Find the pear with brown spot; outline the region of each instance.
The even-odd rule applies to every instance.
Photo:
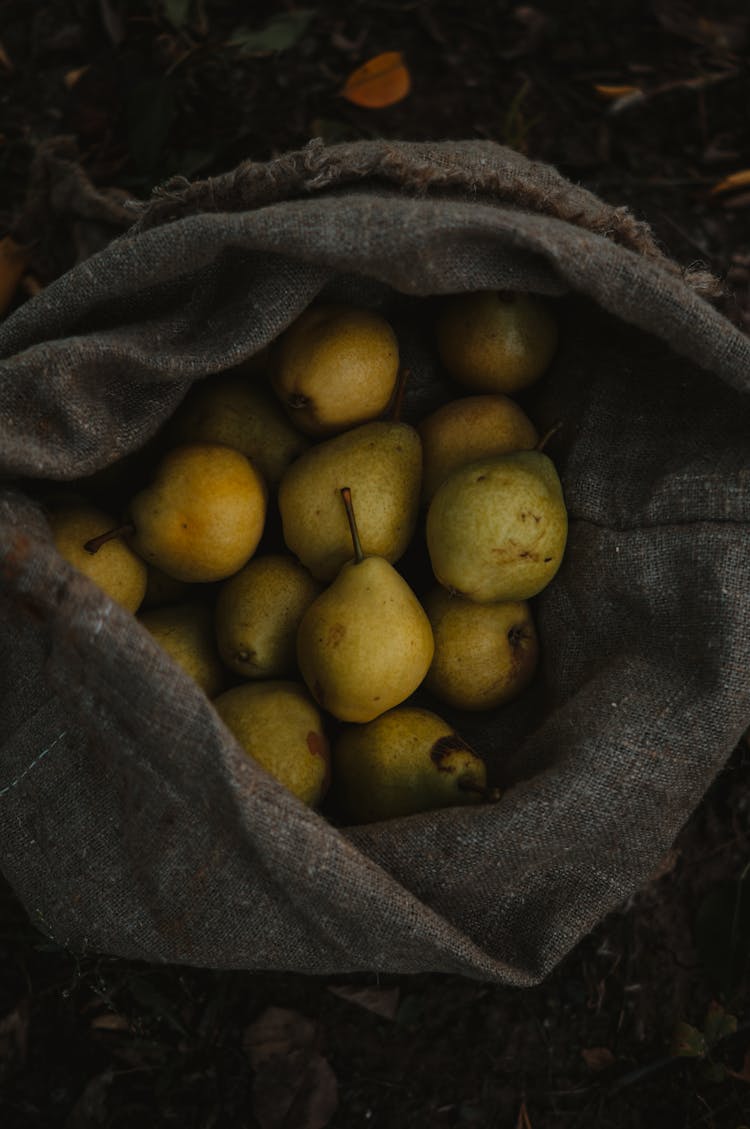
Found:
[[[435,642],[435,653],[424,687],[446,704],[459,709],[474,711],[488,710],[510,702],[528,686],[536,671],[539,653],[538,637],[529,605],[526,601],[479,604],[448,592],[438,585],[422,601],[432,625]]]
[[[445,587],[479,603],[525,600],[541,592],[556,574],[562,562],[567,536],[567,515],[561,483],[551,459],[539,450],[515,452],[475,462],[452,473],[437,490],[427,512],[426,531],[428,551],[436,579]]]
[[[247,753],[305,804],[315,807],[324,798],[330,776],[330,751],[320,714],[302,684],[286,681],[244,683],[220,695],[213,703],[220,717]]]
[[[485,764],[451,726],[436,714],[420,708],[400,707],[391,710],[366,725],[345,727],[333,749],[333,773],[335,794],[344,817],[355,823],[373,822],[451,806],[474,804],[499,798],[499,791],[487,789]]]
[[[344,564],[336,579],[310,606],[301,621],[297,637],[297,658],[302,675],[317,702],[341,721],[367,722],[402,702],[414,692],[425,677],[433,656],[434,644],[429,620],[411,589],[384,557],[364,555],[359,540],[348,488],[341,489],[355,547],[355,559]]]

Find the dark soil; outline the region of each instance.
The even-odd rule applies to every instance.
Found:
[[[743,880],[750,856],[750,747],[742,744],[701,804],[651,884],[597,927],[539,988],[514,991],[446,976],[345,976],[329,982],[295,975],[227,973],[134,964],[110,957],[77,958],[50,945],[33,927],[7,887],[0,890],[0,1125],[5,1129],[148,1126],[255,1127],[475,1126],[532,1129],[663,1126],[737,1128],[750,1124],[750,1009],[746,963],[750,946],[750,882]],[[679,262],[706,264],[724,283],[723,309],[739,324],[750,329],[750,176],[733,191],[711,192],[725,176],[750,168],[748,24],[742,3],[695,5],[677,0],[532,6],[419,1],[311,3],[308,25],[286,49],[246,57],[228,42],[240,27],[262,28],[282,10],[278,4],[188,0],[0,0],[0,237],[18,223],[36,144],[55,135],[70,134],[93,183],[143,196],[168,177],[219,174],[247,157],[261,160],[321,136],[330,141],[377,136],[414,139],[484,137],[520,148],[650,223],[662,244]],[[372,55],[402,50],[412,75],[412,93],[399,104],[379,110],[358,109],[338,94],[349,72]],[[264,1059],[270,1007],[291,1010],[276,1058]],[[595,87],[637,87],[619,100]]]

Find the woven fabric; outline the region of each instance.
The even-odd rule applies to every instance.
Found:
[[[40,928],[69,948],[211,967],[336,972],[350,970],[443,971],[523,986],[539,981],[594,924],[647,881],[750,721],[750,342],[706,301],[713,280],[684,270],[661,253],[645,226],[566,181],[556,171],[491,143],[368,143],[308,149],[193,185],[172,182],[150,204],[131,207],[132,226],[18,310],[0,330],[0,867]],[[555,299],[562,324],[560,353],[527,402],[538,428],[563,423],[549,450],[562,475],[571,533],[561,572],[533,604],[543,645],[541,672],[528,692],[506,709],[469,716],[436,707],[487,759],[494,780],[511,786],[497,805],[443,811],[357,828],[339,828],[298,802],[242,753],[203,694],[129,614],[58,557],[34,489],[38,480],[71,481],[142,447],[174,411],[193,381],[240,363],[265,346],[315,298],[354,295],[392,316],[414,378],[408,407],[413,416],[446,395],[417,322],[428,296],[491,288],[531,290]]]

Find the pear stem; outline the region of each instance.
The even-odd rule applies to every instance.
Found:
[[[394,391],[393,406],[391,412],[392,421],[396,423],[400,422],[403,405],[406,382],[408,378],[411,374],[408,368],[401,367],[398,372],[397,379]]]
[[[351,491],[349,487],[345,487],[340,490],[344,503],[353,543],[355,555],[355,564],[361,563],[364,559],[364,555],[361,544],[356,523],[351,495]]]
[[[93,555],[105,544],[117,537],[131,535],[135,533],[135,526],[131,523],[125,523],[102,534],[86,542],[83,547],[87,552]]]
[[[549,441],[554,435],[562,429],[563,425],[562,421],[559,421],[550,428],[548,430],[537,443],[534,449],[537,451],[542,452]]]

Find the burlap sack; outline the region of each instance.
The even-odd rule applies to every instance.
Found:
[[[489,143],[416,144],[375,142],[326,148],[320,145],[201,184],[168,186],[123,235],[48,287],[0,328],[0,396],[2,616],[0,639],[0,866],[37,925],[62,945],[144,959],[220,967],[323,972],[444,970],[522,986],[537,982],[603,916],[647,880],[750,721],[750,342],[696,293],[708,280],[688,277],[658,251],[646,228],[542,166]],[[471,718],[442,710],[489,760],[495,780],[516,782],[497,805],[439,812],[355,829],[337,827],[299,804],[242,753],[207,700],[131,617],[56,555],[41,508],[32,501],[34,479],[68,480],[94,470],[143,444],[176,407],[192,381],[236,364],[266,345],[317,295],[355,295],[394,314],[415,379],[412,412],[439,390],[421,334],[409,330],[419,296],[485,288],[521,288],[557,297],[563,328],[560,354],[529,406],[539,426],[564,422],[551,452],[560,470],[571,518],[567,557],[554,583],[534,602],[544,657],[537,684],[511,708]]]

